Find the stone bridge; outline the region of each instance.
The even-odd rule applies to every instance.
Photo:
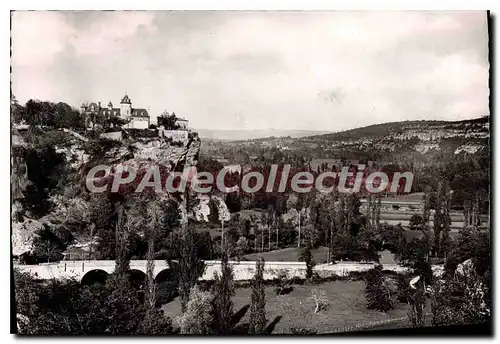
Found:
[[[15,268],[23,272],[29,272],[34,276],[41,279],[56,279],[73,278],[77,280],[83,282],[101,279],[112,273],[115,268],[115,260],[88,260],[86,261],[61,261],[54,263],[47,263],[36,265],[14,265]],[[306,264],[303,262],[265,262],[264,279],[268,280],[278,277],[280,273],[286,272],[288,278],[296,277],[299,278],[305,278],[306,270]],[[374,267],[376,263],[351,263],[326,264],[316,265],[313,270],[323,277],[327,277],[335,275],[340,276],[345,276],[351,272],[358,271],[356,272],[366,271]],[[256,261],[229,261],[233,268],[234,276],[234,280],[250,280],[254,276]],[[155,280],[159,282],[167,280],[171,273],[170,268],[165,260],[156,260],[153,273]],[[132,260],[130,263],[130,273],[134,275],[138,278],[145,278],[146,274],[147,264],[147,260]],[[221,261],[205,261],[205,270],[200,280],[212,280],[215,272],[220,272],[221,265]],[[382,269],[400,272],[406,269],[402,267],[394,264],[389,265],[384,265]],[[433,267],[434,271],[438,267]]]

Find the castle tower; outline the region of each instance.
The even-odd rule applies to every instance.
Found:
[[[129,119],[127,118],[131,116],[132,109],[131,108],[131,101],[127,94],[122,99],[120,103],[120,116],[124,119]]]
[[[110,101],[107,106],[108,108],[108,110],[112,110],[113,106],[111,101]]]

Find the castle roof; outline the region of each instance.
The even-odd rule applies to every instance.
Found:
[[[120,116],[120,108],[114,108],[110,109],[101,109],[101,114],[103,115],[107,115],[111,116],[112,115],[116,116]]]
[[[131,104],[131,101],[129,97],[127,97],[129,96],[125,94],[125,95],[122,99],[120,103],[123,104],[123,103],[130,104]]]
[[[138,108],[136,109],[132,109],[132,113],[131,116],[134,117],[150,117],[147,110],[142,108]]]
[[[108,107],[112,107],[113,106],[111,100],[108,104]]]
[[[91,112],[98,112],[99,108],[95,102],[93,102],[88,105],[87,110]]]

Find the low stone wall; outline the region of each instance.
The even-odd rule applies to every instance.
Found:
[[[105,138],[113,140],[122,141],[123,138],[121,130],[116,132],[103,133],[99,136],[102,138]]]
[[[306,274],[306,264],[301,262],[265,262],[263,277],[266,280],[271,280],[277,278],[281,274],[286,274],[287,278],[305,278]],[[234,280],[240,281],[251,280],[255,274],[256,262],[254,261],[242,261],[240,262],[230,262],[233,269]],[[205,262],[206,267],[203,275],[199,280],[213,280],[215,271],[220,274],[221,269],[221,265],[219,261],[211,261],[209,262]]]
[[[35,275],[42,279],[63,278],[74,278],[80,281],[85,274],[92,270],[103,270],[110,274],[114,271],[115,265],[115,261],[60,261],[62,262],[36,265],[16,265],[15,268]],[[272,280],[284,273],[288,279],[297,278],[304,279],[306,275],[306,264],[303,262],[265,262],[264,275],[264,280]],[[363,272],[371,269],[376,265],[373,263],[340,263],[336,264],[322,264],[314,267],[314,272],[318,274],[321,278],[328,278],[334,276],[346,277],[353,272]],[[242,262],[230,261],[233,268],[234,280],[240,281],[251,280],[255,273],[256,261],[240,261]],[[220,273],[221,269],[221,265],[220,261],[205,261],[205,270],[200,280],[213,280],[215,272]],[[130,268],[134,270],[139,270],[146,273],[146,260],[139,261],[131,261]],[[168,264],[164,261],[155,261],[154,276],[156,277],[161,271],[169,269]],[[395,264],[393,265],[384,265],[383,270],[401,273],[408,269]],[[432,266],[433,273],[437,276],[443,275],[443,266]]]
[[[173,142],[185,142],[188,138],[188,131],[186,130],[171,130],[159,129],[159,132],[160,136],[167,138],[171,138]]]
[[[315,266],[314,271],[322,278],[327,278],[333,276],[347,277],[351,272],[360,272],[367,271],[375,267],[376,263],[340,263],[338,264],[324,264]]]

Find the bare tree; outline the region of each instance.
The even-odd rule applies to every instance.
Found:
[[[329,302],[327,297],[326,295],[326,291],[322,289],[318,290],[314,289],[310,291],[312,295],[311,298],[315,304],[315,308],[314,313],[318,313],[319,311],[324,309],[328,306]]]

